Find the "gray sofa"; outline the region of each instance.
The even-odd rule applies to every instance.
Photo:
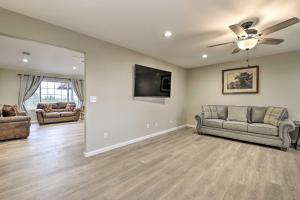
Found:
[[[233,106],[227,106],[215,105],[216,111],[216,116],[210,116],[209,119],[205,116],[206,112],[204,111],[200,114],[195,116],[197,123],[196,129],[199,134],[206,134],[224,137],[233,139],[240,140],[262,144],[279,147],[285,152],[291,143],[291,139],[289,133],[295,130],[295,126],[293,122],[288,119],[288,114],[287,109],[284,113],[281,118],[276,125],[267,124],[265,123],[266,119],[265,118],[268,107],[253,107],[249,106],[245,107]],[[237,115],[242,115],[233,112],[240,108],[246,110],[246,116],[241,120],[237,121],[231,120],[232,116]]]

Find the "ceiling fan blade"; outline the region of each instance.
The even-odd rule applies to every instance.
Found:
[[[283,42],[285,40],[281,39],[267,38],[263,38],[259,40],[259,43],[262,44],[273,45],[277,45]]]
[[[240,50],[241,49],[237,47],[233,50],[232,54],[235,54],[239,52]]]
[[[279,23],[275,25],[265,29],[262,32],[261,30],[262,35],[267,35],[274,32],[278,31],[293,25],[299,22],[300,21],[299,18],[295,17],[292,18],[287,20],[283,22]]]
[[[247,33],[241,25],[237,24],[234,25],[229,26],[229,28],[240,38],[245,38],[249,35]]]
[[[211,47],[215,47],[223,45],[232,44],[234,44],[234,42],[225,42],[227,43],[222,43],[214,45],[206,46],[210,48]]]

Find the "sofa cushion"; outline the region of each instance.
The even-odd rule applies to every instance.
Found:
[[[272,125],[260,123],[252,123],[254,124],[249,124],[248,127],[248,132],[256,133],[260,134],[276,136],[278,135],[278,127]]]
[[[54,109],[51,111],[56,112],[66,112],[66,109]]]
[[[287,109],[286,108],[276,107],[268,107],[268,108],[265,115],[264,119],[264,123],[267,124],[273,125],[275,126],[279,126],[280,122],[285,115],[285,114],[287,111]]]
[[[67,117],[76,115],[75,114],[75,112],[60,112],[60,116],[63,117]]]
[[[218,119],[218,115],[216,106],[214,105],[205,105],[207,106],[202,106],[202,111],[204,115],[204,118],[207,119]]]
[[[267,109],[267,107],[252,107],[251,122],[254,123],[264,123],[264,119]]]
[[[228,121],[232,121],[247,122],[248,120],[248,107],[238,106],[229,106],[228,109],[228,115],[227,119]]]
[[[223,128],[226,129],[241,131],[247,131],[248,129],[248,123],[246,122],[230,121],[225,121],[223,124]]]
[[[228,107],[227,106],[223,106],[220,105],[216,106],[217,110],[218,118],[221,119],[226,120],[227,119]]]
[[[51,112],[43,114],[45,115],[45,118],[59,118],[60,117],[60,113],[58,112]]]
[[[206,126],[220,128],[224,127],[223,126],[223,122],[225,122],[225,120],[219,119],[204,119],[203,121],[203,125]]]

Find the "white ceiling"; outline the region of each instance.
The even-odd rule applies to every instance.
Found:
[[[52,23],[59,25],[78,32],[120,45],[169,62],[184,67],[193,67],[244,59],[246,55],[242,52],[235,55],[230,54],[235,46],[231,45],[207,49],[206,46],[222,42],[226,42],[234,40],[235,36],[228,28],[229,25],[238,23],[250,18],[258,18],[259,21],[256,27],[260,30],[264,28],[293,17],[300,17],[300,0],[253,0],[249,1],[233,0],[115,0],[53,0],[49,1],[31,0],[22,1],[18,0],[3,1],[0,4],[1,7]],[[286,39],[285,42],[277,46],[260,45],[251,52],[252,57],[256,57],[289,51],[300,50],[300,44],[299,38],[300,32],[300,23],[286,29],[270,35],[270,37]],[[165,30],[171,30],[174,36],[168,39],[164,38],[163,34]],[[205,53],[209,55],[208,59],[202,59],[201,55]]]
[[[77,75],[81,76],[84,75],[84,63],[82,62],[84,59],[84,54],[75,51],[46,44],[39,43],[31,41],[23,40],[4,36],[0,36],[0,68],[16,69],[20,70],[40,72],[46,73],[66,75]],[[26,56],[21,53],[25,51],[30,53],[32,55]],[[22,62],[23,58],[26,58],[30,61],[27,63]],[[73,70],[73,66],[77,66],[77,70]]]

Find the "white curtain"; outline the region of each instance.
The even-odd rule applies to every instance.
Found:
[[[25,105],[24,104],[26,100],[27,100],[33,95],[40,85],[43,79],[43,76],[31,75],[27,75],[21,74],[20,77],[19,95],[18,102],[19,108],[26,111]]]
[[[76,94],[80,101],[81,105],[81,108],[84,104],[84,89],[83,82],[82,80],[72,79],[71,82],[74,90]]]

